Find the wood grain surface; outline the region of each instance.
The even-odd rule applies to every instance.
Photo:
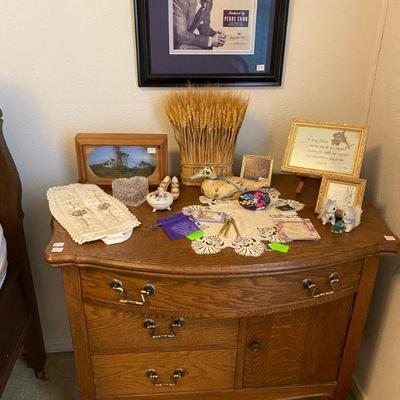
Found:
[[[171,393],[190,391],[233,389],[234,385],[235,360],[236,354],[235,350],[226,349],[224,350],[192,351],[151,353],[139,353],[115,355],[94,355],[92,358],[97,396],[104,396],[131,395],[140,393],[144,394]],[[161,382],[170,382],[174,368],[184,368],[186,372],[185,376],[179,380],[176,387],[155,387],[146,375],[147,369],[154,369],[159,373]]]
[[[112,400],[190,400],[325,400],[332,399],[335,388],[335,384],[328,384],[324,385],[310,385],[302,386],[296,385],[271,388],[237,390],[238,391],[224,390],[210,391],[186,393],[141,395],[129,396],[98,396],[97,399]]]
[[[158,218],[180,211],[183,206],[199,203],[198,197],[200,193],[198,188],[181,186],[181,197],[174,203],[172,212],[153,213],[147,204],[131,209],[142,223],[126,243],[109,246],[99,241],[82,245],[73,243],[68,234],[58,223],[54,224],[53,236],[45,252],[45,258],[50,265],[57,267],[67,264],[103,266],[120,269],[168,274],[221,275],[264,273],[273,270],[292,270],[317,266],[328,262],[339,263],[362,258],[366,255],[389,252],[394,253],[400,251],[400,242],[398,238],[394,241],[386,241],[383,235],[393,235],[370,204],[365,200],[361,225],[351,233],[339,235],[331,232],[330,225],[323,226],[314,212],[320,181],[307,180],[302,195],[296,195],[297,177],[288,175],[273,176],[272,185],[281,192],[281,198],[294,199],[304,203],[306,207],[298,213],[301,217],[310,218],[323,240],[312,242],[295,242],[291,244],[288,254],[269,252],[258,258],[244,257],[237,256],[232,249],[225,249],[221,253],[210,256],[196,255],[191,248],[189,240],[170,241],[161,228],[151,230],[151,225],[155,224]],[[55,242],[65,242],[64,252],[60,253],[51,253],[51,245]]]
[[[140,351],[144,352],[155,351],[188,350],[206,348],[231,348],[236,349],[238,333],[238,320],[230,319],[200,319],[186,318],[182,327],[176,329],[177,336],[173,338],[155,339],[150,336],[150,331],[144,327],[144,320],[150,318],[157,324],[155,334],[165,334],[170,333],[170,324],[180,314],[171,316],[149,314],[145,315],[132,313],[128,310],[123,311],[104,306],[85,303],[85,310],[90,348],[92,353],[107,354]]]
[[[172,311],[181,312],[185,315],[191,312],[205,312],[220,316],[235,316],[260,313],[272,310],[292,309],[314,304],[321,304],[334,298],[355,292],[358,286],[360,272],[362,265],[361,261],[325,267],[310,271],[287,274],[278,274],[267,276],[196,279],[171,278],[154,276],[143,276],[139,274],[118,273],[114,271],[108,271],[85,268],[81,270],[83,296],[88,299],[95,299],[111,303],[118,304],[119,293],[111,289],[110,284],[114,279],[120,280],[127,292],[128,299],[138,300],[140,290],[149,282],[157,288],[155,294],[147,298],[145,306],[120,305],[122,309],[139,310],[139,312],[146,310]],[[302,283],[305,278],[311,279],[318,287],[318,292],[330,291],[329,276],[335,272],[341,277],[339,282],[335,287],[337,292],[330,296],[313,299],[310,292],[302,287]]]
[[[245,357],[244,382],[244,388],[269,387],[296,384],[319,384],[331,382],[336,382],[346,334],[346,330],[349,319],[353,296],[349,296],[320,306],[303,309],[292,312],[275,314],[267,317],[253,318],[248,321],[247,342],[247,349]],[[252,351],[250,344],[255,341],[260,344],[260,350]]]

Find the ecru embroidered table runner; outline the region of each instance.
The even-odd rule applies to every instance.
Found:
[[[47,191],[47,195],[50,210],[55,219],[67,230],[73,240],[79,244],[100,239],[104,241],[113,236],[129,232],[124,239],[128,239],[134,228],[140,225],[139,221],[128,209],[123,203],[107,194],[96,185],[88,184],[70,184],[72,185],[51,188]]]

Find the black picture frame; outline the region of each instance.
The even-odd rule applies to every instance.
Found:
[[[269,30],[265,46],[265,64],[268,68],[263,72],[224,72],[190,73],[165,71],[167,72],[154,71],[156,63],[152,58],[156,59],[162,53],[161,59],[165,60],[166,65],[171,65],[171,61],[179,60],[179,66],[184,61],[188,66],[190,62],[195,63],[203,62],[201,57],[207,57],[206,62],[210,62],[210,58],[221,57],[234,57],[236,62],[245,56],[197,55],[193,56],[181,55],[177,56],[165,53],[165,26],[168,26],[168,0],[134,0],[138,78],[139,87],[170,87],[185,86],[189,84],[219,86],[280,86],[282,82],[286,35],[290,0],[256,0],[260,1],[267,1],[273,4],[272,12],[269,17]],[[264,17],[257,12],[257,20]],[[160,30],[155,34],[150,31],[155,29]],[[152,19],[152,11],[154,15],[154,23]],[[163,21],[164,15],[167,21]],[[257,26],[263,25],[257,22]],[[263,43],[259,46],[263,49]],[[167,57],[175,57],[168,60]],[[167,13],[164,12],[167,6]],[[157,53],[160,48],[161,52]]]

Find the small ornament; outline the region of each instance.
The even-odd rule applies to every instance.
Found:
[[[256,211],[259,210],[263,210],[267,208],[271,202],[271,200],[268,194],[260,191],[252,191],[241,194],[239,198],[239,204],[243,207],[247,209]]]
[[[175,176],[174,176],[171,181],[171,193],[174,199],[175,200],[177,200],[179,198],[180,194],[179,181],[177,177]]]
[[[344,232],[345,230],[345,226],[342,220],[340,219],[338,219],[332,227],[332,232],[335,233],[340,234]]]
[[[171,210],[171,207],[170,207],[174,200],[172,194],[166,191],[162,190],[156,190],[156,191],[149,193],[146,197],[146,199],[149,205],[153,208],[153,212],[155,212],[159,210]]]
[[[350,232],[360,224],[362,211],[360,207],[346,206],[343,210],[343,221],[345,228],[345,232]]]
[[[318,218],[322,220],[322,224],[325,225],[329,222],[333,225],[335,224],[336,220],[335,211],[336,213],[336,201],[328,199],[325,204],[323,209],[319,215]]]
[[[122,202],[126,205],[136,207],[142,204],[146,201],[146,197],[149,192],[148,187],[148,180],[146,177],[138,176],[128,178],[119,178],[112,181],[112,192],[114,197]]]

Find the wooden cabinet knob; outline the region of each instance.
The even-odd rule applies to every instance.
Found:
[[[261,350],[262,346],[260,342],[258,341],[253,341],[249,344],[248,348],[249,346],[250,351],[255,352],[259,352]]]

